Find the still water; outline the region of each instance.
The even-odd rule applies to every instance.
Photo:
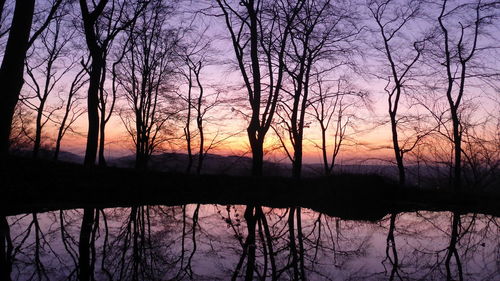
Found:
[[[83,278],[102,280],[240,280],[248,279],[261,280],[500,280],[500,218],[488,215],[422,211],[409,213],[389,214],[379,221],[355,221],[332,217],[305,208],[273,208],[238,205],[206,205],[192,204],[179,206],[143,206],[124,208],[85,209],[64,210],[19,215],[6,217],[9,226],[6,253],[12,280],[76,280]]]

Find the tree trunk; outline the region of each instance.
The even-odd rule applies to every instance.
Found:
[[[189,70],[189,74],[187,77],[188,83],[187,112],[187,116],[186,125],[184,129],[184,132],[186,137],[187,147],[188,159],[188,163],[186,168],[186,172],[188,175],[191,171],[193,160],[191,141],[191,132],[190,128],[191,118],[191,110],[192,102],[191,97],[192,87],[192,72],[191,67],[189,64],[189,60],[187,60],[188,62]]]
[[[0,107],[0,158],[5,159],[8,153],[10,141],[9,140],[12,120],[15,108],[18,101],[20,92],[24,82],[23,78],[24,70],[24,64],[26,56],[33,17],[35,0],[17,0],[16,3],[10,31],[0,71],[0,85],[2,85],[2,89]]]
[[[101,76],[102,65],[103,65],[100,54],[94,53],[92,56],[92,62],[90,74],[88,93],[87,101],[88,111],[88,129],[86,149],[84,164],[85,166],[90,167],[95,165],[97,153],[98,146],[99,132],[99,114],[98,109],[99,99],[98,95]]]
[[[146,153],[142,151],[137,151],[136,154],[136,159],[135,168],[139,170],[145,170],[147,167],[148,158]]]
[[[454,163],[453,182],[453,186],[456,192],[461,190],[461,169],[462,171],[461,155],[462,151],[461,146],[462,138],[460,130],[460,123],[458,115],[455,109],[451,110],[453,125],[453,131],[454,153]]]
[[[106,114],[106,106],[107,100],[104,94],[104,85],[106,78],[106,55],[104,51],[103,54],[101,72],[101,78],[99,88],[99,100],[100,106],[97,107],[100,109],[99,139],[98,160],[98,165],[102,167],[106,167],[107,166],[104,154],[105,152],[105,129],[107,121]],[[111,106],[109,116],[111,116],[113,106]]]
[[[38,158],[38,156],[40,148],[41,140],[42,124],[43,110],[44,108],[45,100],[42,100],[39,106],[37,114],[36,123],[36,127],[34,144],[33,151],[33,158]]]
[[[100,127],[99,146],[98,161],[98,165],[102,167],[106,167],[107,166],[106,161],[104,156],[105,148],[105,127],[106,123],[105,118],[105,112],[104,109],[101,113]]]
[[[198,127],[200,141],[199,146],[199,152],[197,170],[197,175],[200,175],[203,163],[204,157],[204,141],[203,118],[203,114],[201,108],[203,101],[204,88],[203,87],[200,81],[201,62],[200,62],[198,70],[195,69],[195,73],[197,84],[199,89],[199,93],[197,103],[197,129]]]
[[[328,161],[327,149],[326,136],[326,129],[324,125],[322,120],[320,123],[321,129],[322,144],[321,142],[322,155],[324,172],[325,177],[326,176],[330,176],[331,172],[330,168]]]
[[[403,160],[403,158],[399,145],[397,129],[396,113],[392,112],[390,112],[390,116],[392,133],[393,144],[393,148],[398,169],[399,179],[399,186],[401,187],[405,185],[406,183],[406,178],[404,165]]]
[[[250,0],[247,4],[247,9],[250,20],[250,50],[251,64],[253,83],[253,97],[250,102],[252,110],[252,114],[249,126],[247,130],[252,150],[252,176],[262,176],[263,164],[263,145],[265,132],[261,131],[260,118],[261,94],[261,79],[259,55],[258,44],[259,44],[258,21],[258,16],[254,6],[254,1]]]
[[[256,132],[249,129],[246,131],[248,132],[249,140],[252,151],[252,176],[262,176],[263,172],[263,141],[257,139]]]
[[[83,24],[87,46],[89,51],[92,62],[91,63],[87,101],[88,123],[88,130],[84,165],[87,167],[91,167],[95,166],[98,147],[99,131],[99,88],[100,90],[102,72],[104,65],[104,51],[98,42],[98,37],[94,28],[97,20],[108,0],[100,0],[95,9],[92,13],[89,13],[86,0],[81,0],[79,1],[83,19]]]
[[[63,138],[58,137],[56,141],[56,145],[54,150],[53,159],[55,161],[57,161],[59,156],[61,140]]]
[[[297,179],[301,179],[302,163],[302,156],[303,158],[302,151],[302,139],[298,139],[297,138],[296,143],[294,150],[294,158],[292,170],[292,177]]]
[[[204,133],[203,128],[202,121],[201,117],[198,117],[197,123],[198,121],[198,127],[200,140],[198,157],[197,174],[198,175],[200,175],[203,163],[204,157]]]
[[[60,152],[60,148],[64,132],[64,128],[68,117],[69,111],[69,109],[66,109],[66,111],[58,131],[57,139],[56,140],[56,144],[54,152],[53,160],[58,160],[59,152]]]

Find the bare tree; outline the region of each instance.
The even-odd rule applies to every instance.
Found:
[[[188,73],[186,77],[188,80],[188,95],[187,100],[188,108],[185,132],[188,150],[188,165],[187,172],[189,173],[193,162],[192,143],[192,133],[190,128],[191,118],[191,110],[194,109],[195,113],[196,124],[198,131],[199,144],[198,151],[198,161],[196,170],[196,174],[200,174],[205,154],[205,139],[203,125],[204,116],[207,110],[202,108],[204,97],[204,88],[200,79],[200,73],[204,65],[203,57],[196,61],[192,61],[192,54],[187,56],[186,57],[186,62],[188,69]],[[198,95],[192,100],[193,80],[196,84],[198,91]]]
[[[355,111],[359,111],[359,108],[368,103],[367,98],[367,93],[362,91],[357,91],[352,88],[345,79],[342,78],[336,81],[327,81],[318,74],[315,77],[311,90],[312,95],[309,102],[312,109],[310,113],[316,120],[319,125],[321,134],[321,144],[314,144],[321,150],[324,176],[331,175],[335,166],[337,158],[343,146],[351,139],[349,130],[355,126],[355,121],[359,118]]]
[[[82,15],[83,25],[87,45],[91,59],[91,64],[89,76],[89,83],[87,100],[88,122],[88,130],[85,160],[84,162],[86,166],[94,166],[98,150],[99,132],[103,132],[102,121],[109,120],[109,116],[103,115],[106,111],[104,99],[104,91],[103,87],[105,80],[106,58],[112,42],[120,32],[129,27],[134,21],[147,4],[147,1],[135,4],[139,7],[133,7],[133,11],[130,13],[130,7],[125,1],[113,0],[100,0],[98,3],[92,2],[91,7],[94,8],[90,12],[87,0],[79,0]],[[99,117],[99,109],[102,113]],[[104,140],[104,135],[100,137]]]
[[[56,14],[54,19],[48,26],[35,43],[31,53],[26,63],[26,71],[30,79],[27,84],[34,94],[34,96],[24,96],[22,100],[24,104],[33,109],[36,113],[35,134],[33,148],[33,157],[37,159],[42,139],[42,131],[45,126],[51,119],[53,114],[59,109],[58,106],[49,107],[48,102],[49,96],[59,89],[61,79],[73,68],[73,62],[69,61],[66,65],[66,47],[74,32],[64,30],[63,23],[63,12],[61,8]],[[59,66],[64,64],[64,68]]]
[[[217,131],[211,140],[207,136],[207,131],[205,127],[205,122],[209,121],[207,114],[222,103],[219,97],[222,90],[203,84],[202,70],[212,63],[211,56],[212,51],[206,37],[202,34],[187,50],[183,57],[186,70],[181,73],[187,81],[187,95],[181,95],[181,98],[186,101],[187,112],[185,121],[184,134],[186,140],[188,156],[187,173],[190,173],[193,163],[195,159],[193,151],[196,139],[198,140],[196,174],[200,174],[203,166],[203,162],[208,152],[227,138],[219,138],[219,131]],[[198,132],[194,132],[191,128],[193,118]],[[214,90],[213,94],[210,90]]]
[[[193,105],[192,104],[193,99],[192,98],[192,92],[194,87],[193,82],[193,72],[191,60],[190,61],[189,56],[186,56],[186,64],[188,68],[188,73],[183,73],[183,75],[186,79],[188,83],[187,87],[187,95],[186,99],[187,103],[187,114],[185,124],[185,126],[183,130],[186,141],[186,145],[188,157],[188,162],[186,168],[186,173],[190,174],[192,167],[194,158],[193,157],[192,140],[193,138],[191,128],[191,121],[192,113],[191,113]],[[193,67],[197,67],[195,63]]]
[[[137,3],[138,7],[133,7],[132,16],[128,12],[128,6],[125,1],[111,0],[111,6],[105,11],[107,5],[110,0],[101,0],[97,3],[92,1],[91,5],[94,10],[89,11],[89,6],[87,0],[79,0],[81,11],[85,36],[87,45],[91,59],[91,65],[89,73],[89,83],[87,95],[88,129],[86,149],[84,164],[87,168],[95,166],[97,150],[98,150],[99,130],[103,130],[100,126],[99,112],[100,96],[103,97],[103,85],[105,81],[106,57],[112,42],[119,33],[133,24],[136,18],[148,3],[144,2]],[[85,208],[82,221],[81,231],[79,239],[79,280],[89,280],[93,274],[93,270],[89,261],[89,248],[92,244],[90,234],[92,226],[94,222],[94,208]],[[104,21],[108,24],[105,28],[108,32],[103,35],[101,23]],[[102,115],[105,110],[104,106],[101,102],[101,120],[107,118]],[[104,135],[100,137],[104,140]]]
[[[27,51],[36,39],[50,23],[62,1],[63,0],[55,0],[50,3],[47,16],[38,29],[34,31],[31,37],[30,36],[35,6],[35,0],[22,1],[18,0],[16,4],[12,21],[9,31],[9,36],[0,68],[0,84],[4,85],[3,92],[4,97],[0,105],[0,156],[3,160],[8,153],[10,130],[13,116],[23,83],[24,65]]]
[[[159,1],[153,1],[145,11],[127,31],[127,46],[123,55],[124,62],[120,65],[117,76],[119,84],[123,90],[131,113],[122,112],[121,116],[128,132],[132,136],[136,149],[136,168],[145,169],[151,155],[164,140],[160,136],[172,114],[178,113],[173,102],[173,97],[170,88],[176,49],[179,39],[178,30],[169,28],[167,20],[173,9]]]
[[[101,74],[104,63],[102,59],[104,51],[98,40],[98,35],[96,31],[95,26],[105,7],[108,1],[109,0],[101,0],[95,5],[93,10],[90,11],[86,0],[80,0],[80,4],[86,40],[90,55],[92,59],[90,74],[87,100],[88,122],[88,129],[86,150],[85,157],[85,166],[91,166],[95,165],[98,142],[99,125],[98,106],[98,97],[99,83],[101,79]]]
[[[305,1],[298,1],[290,7],[282,2],[269,3],[251,0],[229,3],[225,0],[217,0],[218,6],[222,12],[223,17],[230,35],[238,66],[244,82],[251,111],[247,132],[252,153],[252,176],[262,176],[264,153],[264,143],[265,137],[271,126],[276,109],[284,77],[285,65],[285,53],[293,22]],[[255,237],[256,223],[258,214],[253,210],[258,210],[260,206],[247,205],[244,216],[247,222],[248,236],[243,248],[244,252],[240,261],[240,266],[246,256],[247,262],[245,280],[253,279],[255,264]],[[284,18],[278,16],[281,4],[286,9],[290,9],[290,17]],[[233,279],[237,278],[238,270],[234,270]]]
[[[398,124],[402,122],[402,118],[398,117],[398,110],[400,106],[402,96],[405,92],[406,83],[411,80],[411,76],[417,62],[421,56],[424,41],[417,39],[412,42],[406,42],[405,36],[408,27],[418,19],[420,9],[421,1],[415,1],[411,0],[402,2],[388,0],[390,1],[371,1],[369,4],[369,9],[373,18],[376,23],[379,43],[376,49],[384,55],[389,74],[387,78],[379,77],[387,81],[387,83],[384,89],[387,95],[388,109],[389,113],[392,137],[392,143],[399,174],[399,183],[402,187],[406,182],[406,173],[403,159],[405,154],[413,149],[423,136],[417,136],[414,142],[407,147],[403,145],[398,132],[399,128]],[[412,44],[413,52],[409,55],[403,55],[400,53],[410,53],[412,50],[405,45]]]
[[[463,169],[463,178],[466,186],[479,190],[483,190],[494,187],[498,184],[500,164],[500,115],[499,113],[500,107],[498,107],[491,112],[480,117],[483,118],[477,118],[478,105],[468,106],[467,111],[462,111],[461,118],[463,135],[462,139]]]
[[[240,72],[244,82],[251,111],[247,132],[252,153],[252,176],[261,176],[263,168],[264,148],[265,137],[271,126],[284,80],[285,64],[285,52],[294,20],[305,1],[298,1],[293,5],[281,2],[271,3],[251,0],[229,3],[225,0],[217,0],[218,5],[222,12],[231,40]],[[247,257],[247,264],[245,276],[246,281],[253,279],[255,264],[255,232],[259,206],[247,205],[244,216],[247,222],[248,235],[241,262]],[[286,18],[277,15],[285,9],[289,11]],[[238,275],[236,269],[233,279]]]
[[[273,120],[284,77],[285,65],[285,52],[295,18],[303,5],[305,1],[298,1],[292,5],[281,2],[270,3],[263,1],[237,1],[230,3],[224,0],[217,0],[218,5],[222,12],[232,43],[240,72],[244,81],[251,110],[250,119],[247,130],[250,146],[252,150],[252,175],[257,176],[262,175],[262,169],[264,153],[264,140]],[[287,18],[279,17],[278,13],[287,11]]]
[[[104,55],[103,59],[104,65],[101,74],[101,78],[99,88],[99,105],[98,107],[100,120],[99,125],[99,139],[98,160],[99,166],[106,166],[106,161],[104,156],[105,146],[105,133],[106,125],[109,121],[113,113],[115,105],[117,100],[116,91],[111,90],[111,95],[105,88],[105,84],[107,77],[108,68],[106,67],[109,53],[112,49],[114,40],[120,31],[125,30],[129,26],[133,25],[135,20],[143,11],[149,1],[145,1],[137,4],[138,6],[132,9],[128,8],[127,1],[122,1],[112,0],[112,3],[109,9],[105,9],[98,27],[102,33],[101,37],[104,38],[103,42],[106,42],[103,55]],[[121,22],[122,17],[125,22]]]
[[[65,102],[64,110],[64,114],[59,122],[59,128],[57,133],[55,146],[53,159],[57,160],[59,155],[61,144],[63,138],[66,134],[68,130],[71,130],[72,126],[80,116],[82,116],[85,112],[84,108],[79,107],[78,103],[82,98],[77,95],[80,89],[85,85],[87,81],[85,78],[86,70],[89,60],[85,61],[81,60],[82,68],[76,73],[72,82],[69,89],[68,94],[65,98],[61,98],[62,102]]]
[[[286,59],[285,68],[291,82],[284,85],[283,96],[280,101],[280,120],[279,124],[284,126],[284,137],[276,130],[287,155],[292,163],[292,177],[300,178],[302,168],[304,130],[306,123],[307,109],[310,104],[310,95],[314,74],[321,74],[325,75],[332,70],[351,63],[351,57],[355,50],[353,43],[360,31],[355,21],[356,15],[348,1],[333,2],[327,1],[306,1],[301,11],[297,13],[291,32],[289,47],[286,52]],[[291,145],[293,151],[288,151],[286,137]],[[282,12],[286,18],[290,18],[286,9]]]
[[[453,145],[453,165],[452,184],[455,190],[459,191],[462,187],[462,176],[463,132],[464,128],[462,120],[461,110],[463,106],[463,102],[467,87],[466,82],[475,76],[480,74],[475,66],[475,59],[488,48],[480,40],[486,33],[484,31],[498,12],[498,7],[499,3],[496,1],[473,1],[462,3],[451,3],[447,0],[443,0],[440,6],[441,11],[437,19],[439,24],[440,33],[437,39],[438,50],[435,54],[445,60],[440,64],[445,68],[446,76],[445,89],[447,102],[452,125],[452,130],[451,141]]]

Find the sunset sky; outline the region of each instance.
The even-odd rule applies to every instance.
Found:
[[[213,98],[215,92],[220,92],[219,98],[223,103],[211,109],[206,115],[206,143],[213,141],[221,142],[209,152],[224,155],[251,155],[246,132],[248,121],[244,115],[249,113],[245,90],[242,86],[241,76],[234,62],[234,53],[222,18],[198,15],[192,18],[192,10],[201,8],[195,4],[180,8],[180,13],[170,21],[172,24],[189,25],[192,33],[186,36],[194,38],[202,34],[211,44],[210,63],[202,70],[201,79],[206,91],[207,101]],[[388,123],[387,94],[383,91],[387,83],[383,78],[387,70],[384,54],[372,47],[379,43],[377,38],[368,34],[376,27],[365,8],[361,4],[358,8],[363,16],[362,22],[366,27],[365,33],[360,36],[359,48],[363,51],[355,59],[357,63],[357,69],[342,67],[330,73],[329,79],[338,79],[342,77],[348,80],[353,90],[366,92],[368,95],[367,104],[358,104],[350,110],[357,118],[348,132],[349,138],[344,144],[339,157],[341,161],[368,159],[375,158],[392,159],[393,155],[391,148],[391,132]],[[125,101],[119,99],[113,115],[106,128],[106,155],[111,158],[134,154],[134,147],[119,115],[120,110],[126,107]],[[472,102],[476,105],[474,120],[479,121],[500,112],[498,101],[498,84],[486,85],[479,85],[477,80],[468,85],[466,100]],[[446,107],[443,90],[428,91],[422,86],[433,81],[435,77],[422,78],[417,76],[419,89],[409,95],[403,94],[399,112],[400,116],[421,115],[431,119],[423,106],[418,105],[418,100],[433,98],[432,105]],[[62,150],[69,151],[80,155],[84,155],[87,127],[87,117],[85,113],[73,126],[74,133],[68,132],[62,143]],[[317,123],[312,116],[307,116],[308,125],[305,131],[304,152],[304,163],[316,163],[321,161],[320,150],[315,146],[321,142]],[[169,140],[157,153],[168,152],[186,152],[182,129],[184,124],[178,122],[170,125],[171,133]],[[421,37],[427,26],[418,21],[406,27],[405,34],[399,39],[397,47],[411,49],[411,42]],[[271,151],[266,158],[272,161],[288,161],[274,132],[270,129],[266,141],[266,150]],[[171,96],[181,95],[186,93],[186,82],[179,76],[173,76]],[[44,134],[50,137],[43,142],[50,148],[53,144],[56,127],[55,122],[48,122],[44,129]],[[74,74],[70,70],[58,84],[58,91],[64,95]],[[49,103],[52,108],[60,106],[61,100],[55,95],[49,98]],[[28,80],[23,89],[23,96],[33,96]],[[412,136],[411,128],[400,128],[402,136]],[[73,48],[74,57],[83,56],[83,51]],[[485,46],[492,43],[491,39],[484,39],[478,43]],[[500,66],[496,60],[490,67],[494,69]],[[85,97],[85,87],[80,90],[79,96]],[[424,72],[429,69],[424,62],[421,67]],[[80,105],[85,107],[86,101],[82,99]],[[28,99],[23,103],[28,104],[32,101]],[[58,120],[57,113],[52,119]],[[197,129],[193,123],[192,128]]]

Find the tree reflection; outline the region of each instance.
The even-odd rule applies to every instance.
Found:
[[[67,227],[71,225],[73,221],[68,221],[64,211],[60,209],[59,214],[59,221],[61,240],[66,253],[67,253],[73,264],[74,269],[68,277],[68,279],[71,279],[71,276],[75,273],[78,268],[78,254],[76,248],[77,243],[71,234],[68,232]]]
[[[12,269],[12,262],[11,257],[13,248],[10,233],[10,229],[9,225],[5,216],[0,216],[0,280],[11,280],[10,276]]]
[[[499,274],[500,232],[499,218],[485,215],[440,212],[393,213],[377,223],[344,220],[311,211],[300,207],[270,208],[254,205],[195,205],[173,206],[135,206],[128,208],[65,210],[0,218],[1,257],[0,261],[2,280],[194,280],[202,279],[265,280],[409,280],[493,280]]]
[[[253,276],[255,269],[255,250],[256,246],[255,237],[256,239],[255,232],[257,216],[254,212],[255,207],[252,205],[247,205],[245,209],[244,216],[247,226],[247,235],[246,239],[244,243],[242,243],[241,236],[236,234],[243,249],[241,256],[237,264],[233,274],[231,280],[236,280],[238,276],[242,266],[245,259],[247,260],[245,275],[245,280],[253,280]],[[231,225],[231,221],[225,220]]]
[[[182,234],[181,243],[180,264],[180,268],[177,274],[174,279],[178,280],[182,278],[187,275],[191,280],[193,277],[192,260],[195,254],[197,249],[196,234],[196,230],[198,226],[198,223],[200,204],[197,204],[192,216],[192,222],[190,230],[190,234],[187,228],[187,220],[186,205],[182,206]],[[192,247],[191,251],[187,257],[186,256],[187,251],[186,246],[186,240],[189,235],[191,239]]]
[[[496,262],[497,258],[493,249],[498,249],[499,245],[498,229],[498,218],[484,215],[470,214],[463,214],[459,212],[445,213],[417,212],[415,216],[404,219],[397,222],[400,226],[396,228],[396,223],[397,216],[391,215],[389,220],[388,233],[386,240],[386,253],[383,263],[388,261],[392,268],[387,277],[391,280],[395,279],[404,280],[413,278],[431,280],[487,280],[499,273],[499,266]],[[400,236],[401,244],[396,247],[396,236]]]
[[[395,276],[399,277],[399,280],[403,280],[398,271],[399,261],[396,243],[394,233],[396,226],[396,221],[397,213],[391,213],[390,218],[390,224],[389,229],[386,240],[386,249],[385,251],[386,255],[386,259],[382,262],[388,261],[391,265],[391,272],[389,278],[390,281],[394,280]]]
[[[113,230],[113,237],[110,238],[108,221],[104,212],[103,215],[106,228],[105,241],[103,247],[103,253],[105,253],[102,258],[101,267],[107,276],[109,280],[157,280],[162,262],[158,257],[156,252],[157,246],[153,245],[155,240],[152,228],[151,215],[151,207],[147,206],[133,206],[127,214],[113,214],[120,216],[124,215],[126,219],[122,223],[117,230]]]
[[[233,231],[233,235],[239,242],[240,246],[238,262],[232,276],[233,280],[240,278],[248,279],[248,241],[255,241],[255,259],[253,265],[254,280],[283,280],[315,280],[319,278],[329,280],[336,279],[334,272],[341,269],[355,258],[363,255],[369,236],[345,237],[341,234],[341,225],[340,220],[309,211],[304,213],[301,207],[293,207],[285,209],[268,209],[260,207],[254,207],[254,213],[256,228],[256,236],[242,231],[237,207],[228,206],[222,218],[227,223],[227,227]],[[245,222],[250,216],[248,206],[245,209]],[[246,261],[245,275],[241,274],[245,259]],[[252,231],[247,224],[246,229]]]
[[[464,280],[463,277],[463,273],[462,266],[459,253],[458,254],[457,245],[459,238],[459,234],[460,214],[454,211],[452,222],[450,242],[447,252],[445,264],[446,268],[447,276],[448,281],[454,280],[451,269],[451,261],[453,257],[455,259],[455,263],[458,273],[458,278],[460,281]]]
[[[93,267],[90,258],[91,236],[94,223],[94,208],[85,208],[84,211],[81,225],[81,229],[79,239],[79,257],[78,261],[79,269],[79,280],[94,280],[93,271]]]

